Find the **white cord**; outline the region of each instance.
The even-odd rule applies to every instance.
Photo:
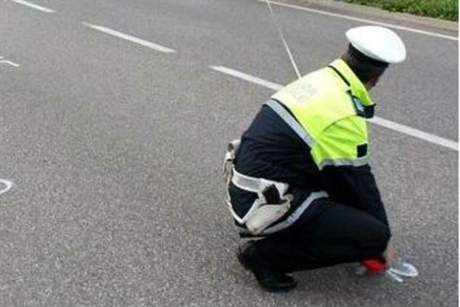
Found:
[[[276,18],[273,11],[271,4],[269,0],[266,0],[267,5],[269,9],[271,16],[280,36],[280,37],[287,52],[290,60],[293,66],[298,79],[300,79],[301,75],[295,61],[288,45],[286,41],[281,28],[276,21]]]

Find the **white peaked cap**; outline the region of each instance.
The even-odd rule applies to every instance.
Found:
[[[353,47],[368,57],[372,59],[390,64],[403,62],[406,58],[406,49],[404,44],[400,37],[393,31],[383,27],[377,26],[362,26],[360,27],[356,27],[351,29],[346,32],[346,36]]]

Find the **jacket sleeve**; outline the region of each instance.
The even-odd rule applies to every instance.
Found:
[[[328,193],[333,200],[356,208],[367,212],[387,225],[389,225],[385,209],[374,176],[368,163],[369,154],[368,149],[367,123],[363,120],[356,120],[356,118],[350,117],[337,122],[325,129],[318,137],[315,144],[311,150],[312,157],[320,171],[320,174],[322,186]]]
[[[373,174],[369,165],[359,166],[360,167],[348,166],[326,166],[321,172],[322,185],[333,200],[356,208],[364,211],[373,216],[388,226],[389,225],[386,212]]]

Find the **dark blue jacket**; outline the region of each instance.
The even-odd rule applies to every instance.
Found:
[[[294,203],[294,208],[313,191],[326,191],[332,200],[367,212],[388,225],[387,217],[375,179],[368,165],[358,167],[350,166],[327,166],[320,171],[312,159],[308,145],[269,107],[264,105],[254,119],[250,126],[241,138],[241,143],[236,154],[235,167],[238,172],[250,176],[263,178],[290,184],[290,191],[298,199]],[[231,184],[229,191],[233,207],[236,212],[244,215],[255,199],[255,194],[241,190]]]

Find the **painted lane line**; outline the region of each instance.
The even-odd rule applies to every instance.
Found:
[[[16,3],[24,5],[37,10],[47,13],[54,13],[57,11],[38,5],[27,1],[21,0],[10,0]]]
[[[371,123],[396,131],[400,133],[414,137],[437,145],[451,149],[458,152],[458,143],[454,141],[429,133],[404,125],[382,118],[376,116],[370,120]],[[283,86],[279,84],[275,83],[253,76],[244,73],[233,69],[221,66],[210,66],[210,68],[217,71],[234,77],[240,79],[265,87],[276,91],[282,88]]]
[[[11,189],[13,185],[14,184],[10,181],[4,179],[0,179],[0,184],[4,185],[5,187],[2,189],[0,189],[0,195],[5,193]]]
[[[254,76],[249,75],[233,69],[221,66],[210,66],[211,69],[218,71],[223,73],[252,83],[257,84],[262,86],[276,91],[282,88],[282,86],[278,84],[265,80],[259,78]]]
[[[0,60],[0,64],[8,64],[17,68],[18,67],[20,67],[20,65],[11,61],[7,60]]]
[[[176,51],[172,49],[138,38],[121,32],[105,27],[84,22],[82,22],[83,25],[98,31],[129,41],[149,48],[153,49],[160,52],[167,53],[175,53]]]
[[[437,145],[445,147],[453,150],[458,151],[458,143],[426,132],[421,131],[417,129],[384,119],[376,116],[368,121],[372,122],[371,123],[393,130],[397,131],[401,133],[421,139]]]
[[[291,4],[277,2],[271,1],[271,4],[289,8],[296,9],[318,14],[339,18],[360,22],[369,24],[373,24],[404,31],[406,31],[426,35],[446,39],[451,40],[458,41],[458,37],[454,36],[447,35],[434,32],[426,31],[413,28],[375,21],[369,19],[354,17],[346,15],[315,9],[305,7]],[[257,0],[260,2],[264,2],[264,0]]]
[[[4,57],[2,56],[0,56],[0,64],[8,64],[15,67],[20,67],[20,65],[11,61],[4,59]]]

